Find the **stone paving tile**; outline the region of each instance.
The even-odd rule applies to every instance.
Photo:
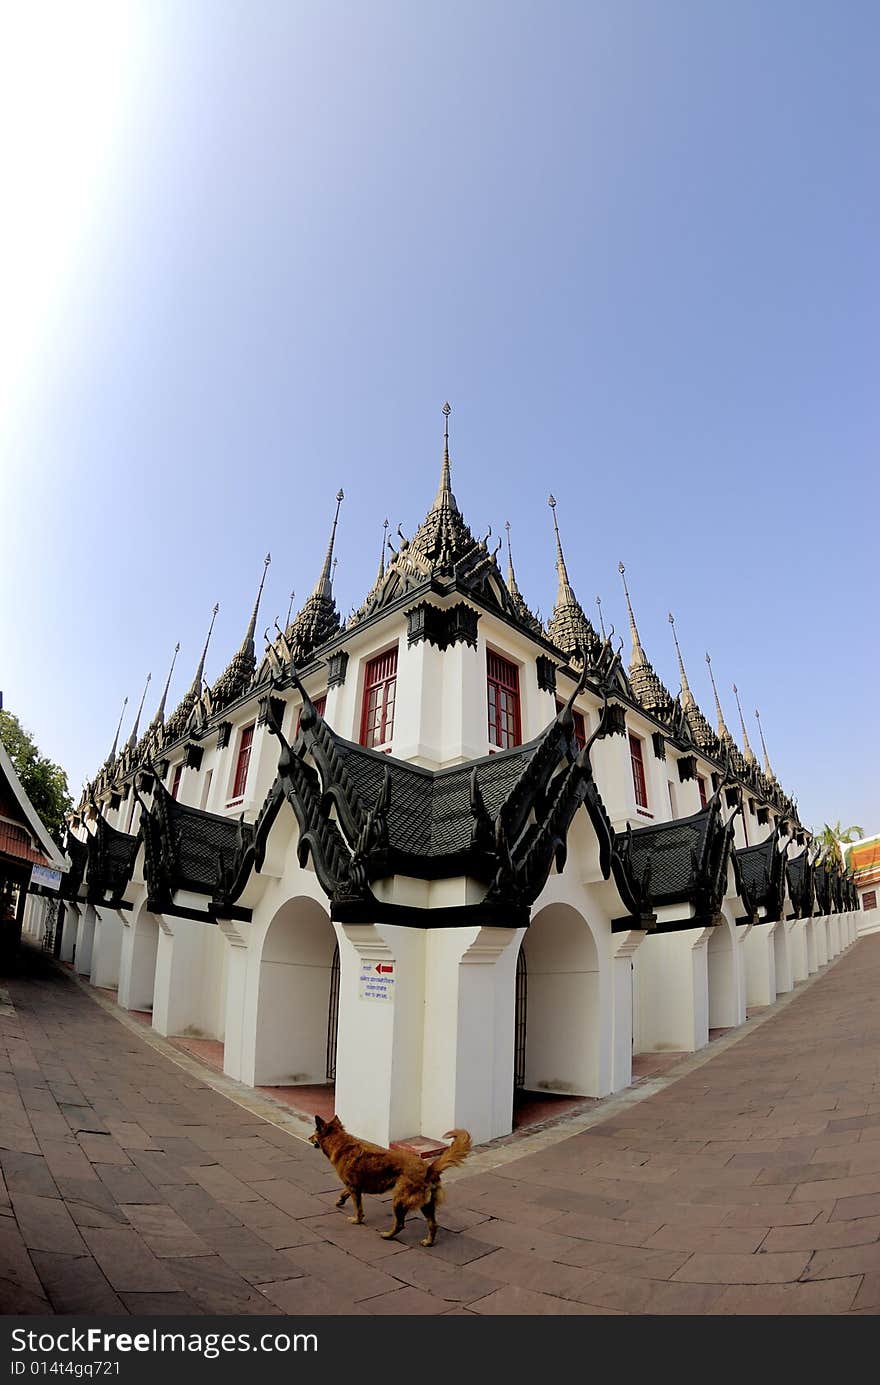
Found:
[[[365,1308],[352,1299],[346,1298],[331,1286],[320,1279],[309,1276],[303,1276],[260,1285],[264,1306],[262,1312],[271,1312],[274,1304],[276,1310],[293,1317],[313,1315],[343,1315],[348,1316],[364,1314]]]
[[[13,1194],[12,1203],[17,1223],[27,1250],[56,1251],[72,1255],[86,1255],[86,1249],[82,1237],[65,1205],[60,1199],[23,1194]]]
[[[872,1243],[880,1240],[880,1217],[875,1217],[832,1222],[817,1221],[805,1226],[771,1228],[763,1242],[762,1249],[768,1251],[817,1250],[832,1249]]]
[[[399,1288],[398,1280],[412,1282],[396,1268],[413,1252],[394,1257],[394,1279],[382,1270],[354,1258],[338,1247],[327,1243],[319,1242],[279,1252],[293,1272],[323,1280],[354,1302]]]
[[[193,1231],[172,1207],[159,1204],[128,1205],[121,1208],[128,1220],[142,1238],[153,1255],[160,1259],[211,1255],[212,1245]]]
[[[124,1306],[91,1256],[73,1256],[34,1251],[32,1259],[40,1280],[56,1313],[71,1314],[118,1314],[124,1312]]]
[[[184,1292],[145,1292],[123,1293],[119,1296],[128,1314],[136,1316],[195,1316],[204,1315],[206,1311]]]
[[[409,1286],[399,1288],[392,1291],[364,1301],[361,1305],[365,1312],[372,1315],[393,1315],[397,1316],[426,1315],[445,1315],[450,1307],[447,1301],[433,1296],[413,1287]]]
[[[713,1314],[724,1314],[777,1316],[801,1314],[808,1315],[838,1314],[847,1312],[853,1304],[860,1282],[859,1278],[847,1278],[814,1283],[792,1283],[769,1285],[743,1285],[725,1288],[712,1309]]]
[[[463,1267],[452,1266],[433,1257],[430,1251],[420,1248],[412,1248],[394,1259],[389,1266],[389,1272],[397,1279],[452,1302],[468,1302],[486,1296],[500,1285],[489,1275],[479,1273],[480,1262]]]
[[[82,1236],[112,1287],[118,1291],[172,1291],[176,1286],[163,1261],[157,1258],[133,1228],[83,1228]]]
[[[558,1315],[593,1315],[601,1313],[612,1313],[617,1310],[599,1307],[562,1299],[514,1285],[505,1285],[484,1298],[471,1303],[472,1312],[483,1315],[533,1316]]]
[[[298,1221],[282,1212],[272,1204],[263,1201],[227,1204],[225,1210],[229,1216],[250,1229],[267,1245],[276,1250],[291,1248],[316,1242],[322,1239],[322,1235],[305,1221]],[[326,1236],[326,1239],[334,1240],[334,1236]]]
[[[226,1263],[250,1283],[255,1284],[279,1279],[290,1273],[290,1263],[283,1253],[273,1249],[254,1233],[243,1226],[226,1228],[208,1228],[201,1233],[210,1248],[221,1256]]]
[[[5,1184],[10,1196],[19,1193],[53,1198],[58,1196],[58,1188],[42,1155],[5,1151],[0,1151],[0,1164],[2,1168]]]

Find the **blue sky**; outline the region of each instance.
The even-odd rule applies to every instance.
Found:
[[[262,623],[285,616],[291,587],[303,600],[317,577],[338,486],[344,486],[336,593],[343,614],[360,603],[374,576],[384,516],[410,534],[434,496],[445,398],[450,398],[454,489],[475,533],[511,522],[520,588],[547,615],[556,589],[547,490],[554,490],[572,581],[588,611],[601,592],[607,620],[625,628],[617,561],[624,559],[644,646],[668,685],[678,686],[666,611],[674,609],[693,691],[712,710],[703,652],[711,651],[729,726],[737,727],[731,682],[739,684],[753,742],[758,704],[775,769],[811,825],[838,818],[878,830],[877,639],[878,233],[879,10],[874,4],[689,0],[384,3],[81,0],[73,11],[38,1],[0,19],[0,138],[15,204],[0,230],[0,371],[6,383],[0,414],[0,688],[45,751],[66,766],[74,794],[107,754],[124,694],[132,715],[149,670],[151,715],[176,641],[182,644],[170,701],[189,685],[214,601],[221,602],[207,672],[213,680],[241,640],[267,548],[272,552]]]

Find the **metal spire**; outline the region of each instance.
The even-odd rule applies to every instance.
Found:
[[[447,400],[443,406],[442,411],[445,417],[444,434],[444,446],[440,480],[436,497],[432,509],[436,510],[447,507],[457,510],[457,505],[451,487],[451,472],[449,454],[449,444],[448,423],[451,406]]]
[[[111,764],[115,761],[119,736],[124,715],[128,700],[127,694],[123,704],[112,747],[107,763]]]
[[[190,695],[196,698],[201,696],[203,672],[208,648],[216,616],[219,611],[219,602],[213,608],[211,620],[204,647],[190,690]]]
[[[684,709],[688,710],[696,707],[695,699],[689,686],[679,643],[675,629],[675,620],[671,611],[668,615],[668,619],[671,626],[677,652],[680,673],[681,691],[681,704]]]
[[[576,600],[569,580],[560,538],[556,514],[556,500],[552,493],[548,496],[548,503],[552,513],[556,546],[556,566],[559,582],[556,601],[557,605],[567,602]]]
[[[596,601],[599,613],[600,626],[602,634],[603,641],[607,638],[604,625],[601,596],[597,594]]]
[[[712,685],[715,701],[717,717],[718,733],[720,738],[727,741],[732,740],[732,738],[725,722],[711,665],[711,658],[708,651],[705,656]]]
[[[383,523],[383,535],[376,581],[377,586],[382,580],[385,573],[385,557],[389,524],[387,516]]]
[[[286,622],[285,629],[289,627],[290,623],[294,600],[295,600],[295,591],[292,590],[290,594],[289,607]]]
[[[179,641],[175,646],[171,663],[160,703],[156,713],[150,724],[150,730],[153,730],[163,723],[164,719],[166,700],[177,656],[180,646]]]
[[[252,614],[243,642],[244,646],[253,646],[258,612],[268,567],[271,562],[271,554],[267,552],[264,562],[264,566]]]
[[[328,600],[332,600],[332,569],[333,551],[341,501],[344,499],[344,491],[340,488],[336,496],[336,508],[325,558],[321,573],[315,588],[313,595],[322,597]]]
[[[520,595],[516,580],[512,557],[511,538],[510,540],[511,526],[508,519],[505,524],[508,552],[508,566],[507,585],[511,594]]]
[[[649,662],[641,645],[625,577],[625,567],[622,560],[617,567],[622,579],[629,616],[631,633],[632,647],[631,668],[645,665]]]
[[[146,695],[151,679],[151,673],[148,673],[143,693],[132,730],[126,746],[127,750],[134,750],[137,742],[139,723]]]
[[[751,748],[748,737],[738,693],[737,685],[732,685],[738,709],[741,725],[743,737],[743,751],[745,760],[750,764],[757,764],[756,758]]]
[[[755,708],[755,716],[757,721],[764,759],[764,766],[766,775],[771,779],[776,779],[771,767],[762,729],[759,710]]]

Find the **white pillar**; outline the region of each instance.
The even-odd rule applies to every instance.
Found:
[[[248,947],[248,925],[221,920],[219,926],[226,940],[227,946],[225,1031],[224,1052],[224,1073],[243,1082],[249,1080],[245,1073],[244,1040],[247,997]],[[253,1074],[253,1061],[251,1067],[251,1081]]]
[[[790,936],[785,922],[781,920],[772,926],[775,967],[775,987],[777,995],[789,992],[793,989],[792,960],[790,949]]]
[[[774,942],[774,924],[760,923],[752,927],[744,944],[747,980],[747,1005],[752,1006],[766,1006],[774,1003],[776,996],[776,962]]]
[[[201,942],[201,929],[206,926],[196,921],[163,914],[157,917],[160,926],[157,949],[152,1024],[158,1033],[164,1036],[181,1034],[196,1024],[200,1014],[201,970],[202,951]]]
[[[835,914],[830,916],[828,921],[829,939],[829,959],[837,956],[842,949],[840,924],[841,914]]]
[[[826,915],[813,919],[817,970],[828,964],[828,919]]]
[[[792,981],[794,985],[807,979],[809,972],[807,948],[806,920],[799,918],[785,921],[785,927],[787,931],[791,964]]]
[[[639,953],[639,1029],[642,1051],[694,1051],[708,1044],[708,986],[707,949],[711,928],[695,928],[646,936]]]
[[[67,962],[72,960],[78,932],[79,922],[79,906],[67,900],[64,904],[64,915],[60,956],[61,960]]]
[[[632,1084],[632,1056],[634,1045],[634,989],[633,956],[648,935],[642,930],[630,930],[612,935],[612,1020],[613,1024],[611,1090],[617,1092]]]
[[[91,984],[102,987],[111,988],[118,985],[123,926],[120,911],[99,905],[95,909],[95,926],[90,977]]]
[[[95,923],[95,911],[93,906],[87,903],[82,906],[78,923],[74,964],[76,972],[81,975],[90,976],[91,970]]]

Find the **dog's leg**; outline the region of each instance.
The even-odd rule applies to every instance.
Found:
[[[346,1188],[341,1193],[335,1204],[336,1208],[342,1207],[350,1196],[350,1191]]]
[[[354,1217],[348,1219],[354,1224],[360,1224],[364,1223],[365,1219],[362,1202],[362,1195],[360,1190],[352,1188],[351,1193],[354,1202],[356,1213]]]
[[[389,1230],[380,1233],[383,1238],[387,1239],[391,1239],[398,1235],[403,1228],[405,1223],[407,1208],[404,1203],[393,1203],[393,1211],[395,1220],[392,1226]]]
[[[422,1206],[421,1211],[428,1224],[428,1236],[419,1243],[425,1247],[433,1246],[436,1238],[437,1230],[437,1225],[435,1213],[436,1207],[435,1197],[432,1195],[429,1201]]]

